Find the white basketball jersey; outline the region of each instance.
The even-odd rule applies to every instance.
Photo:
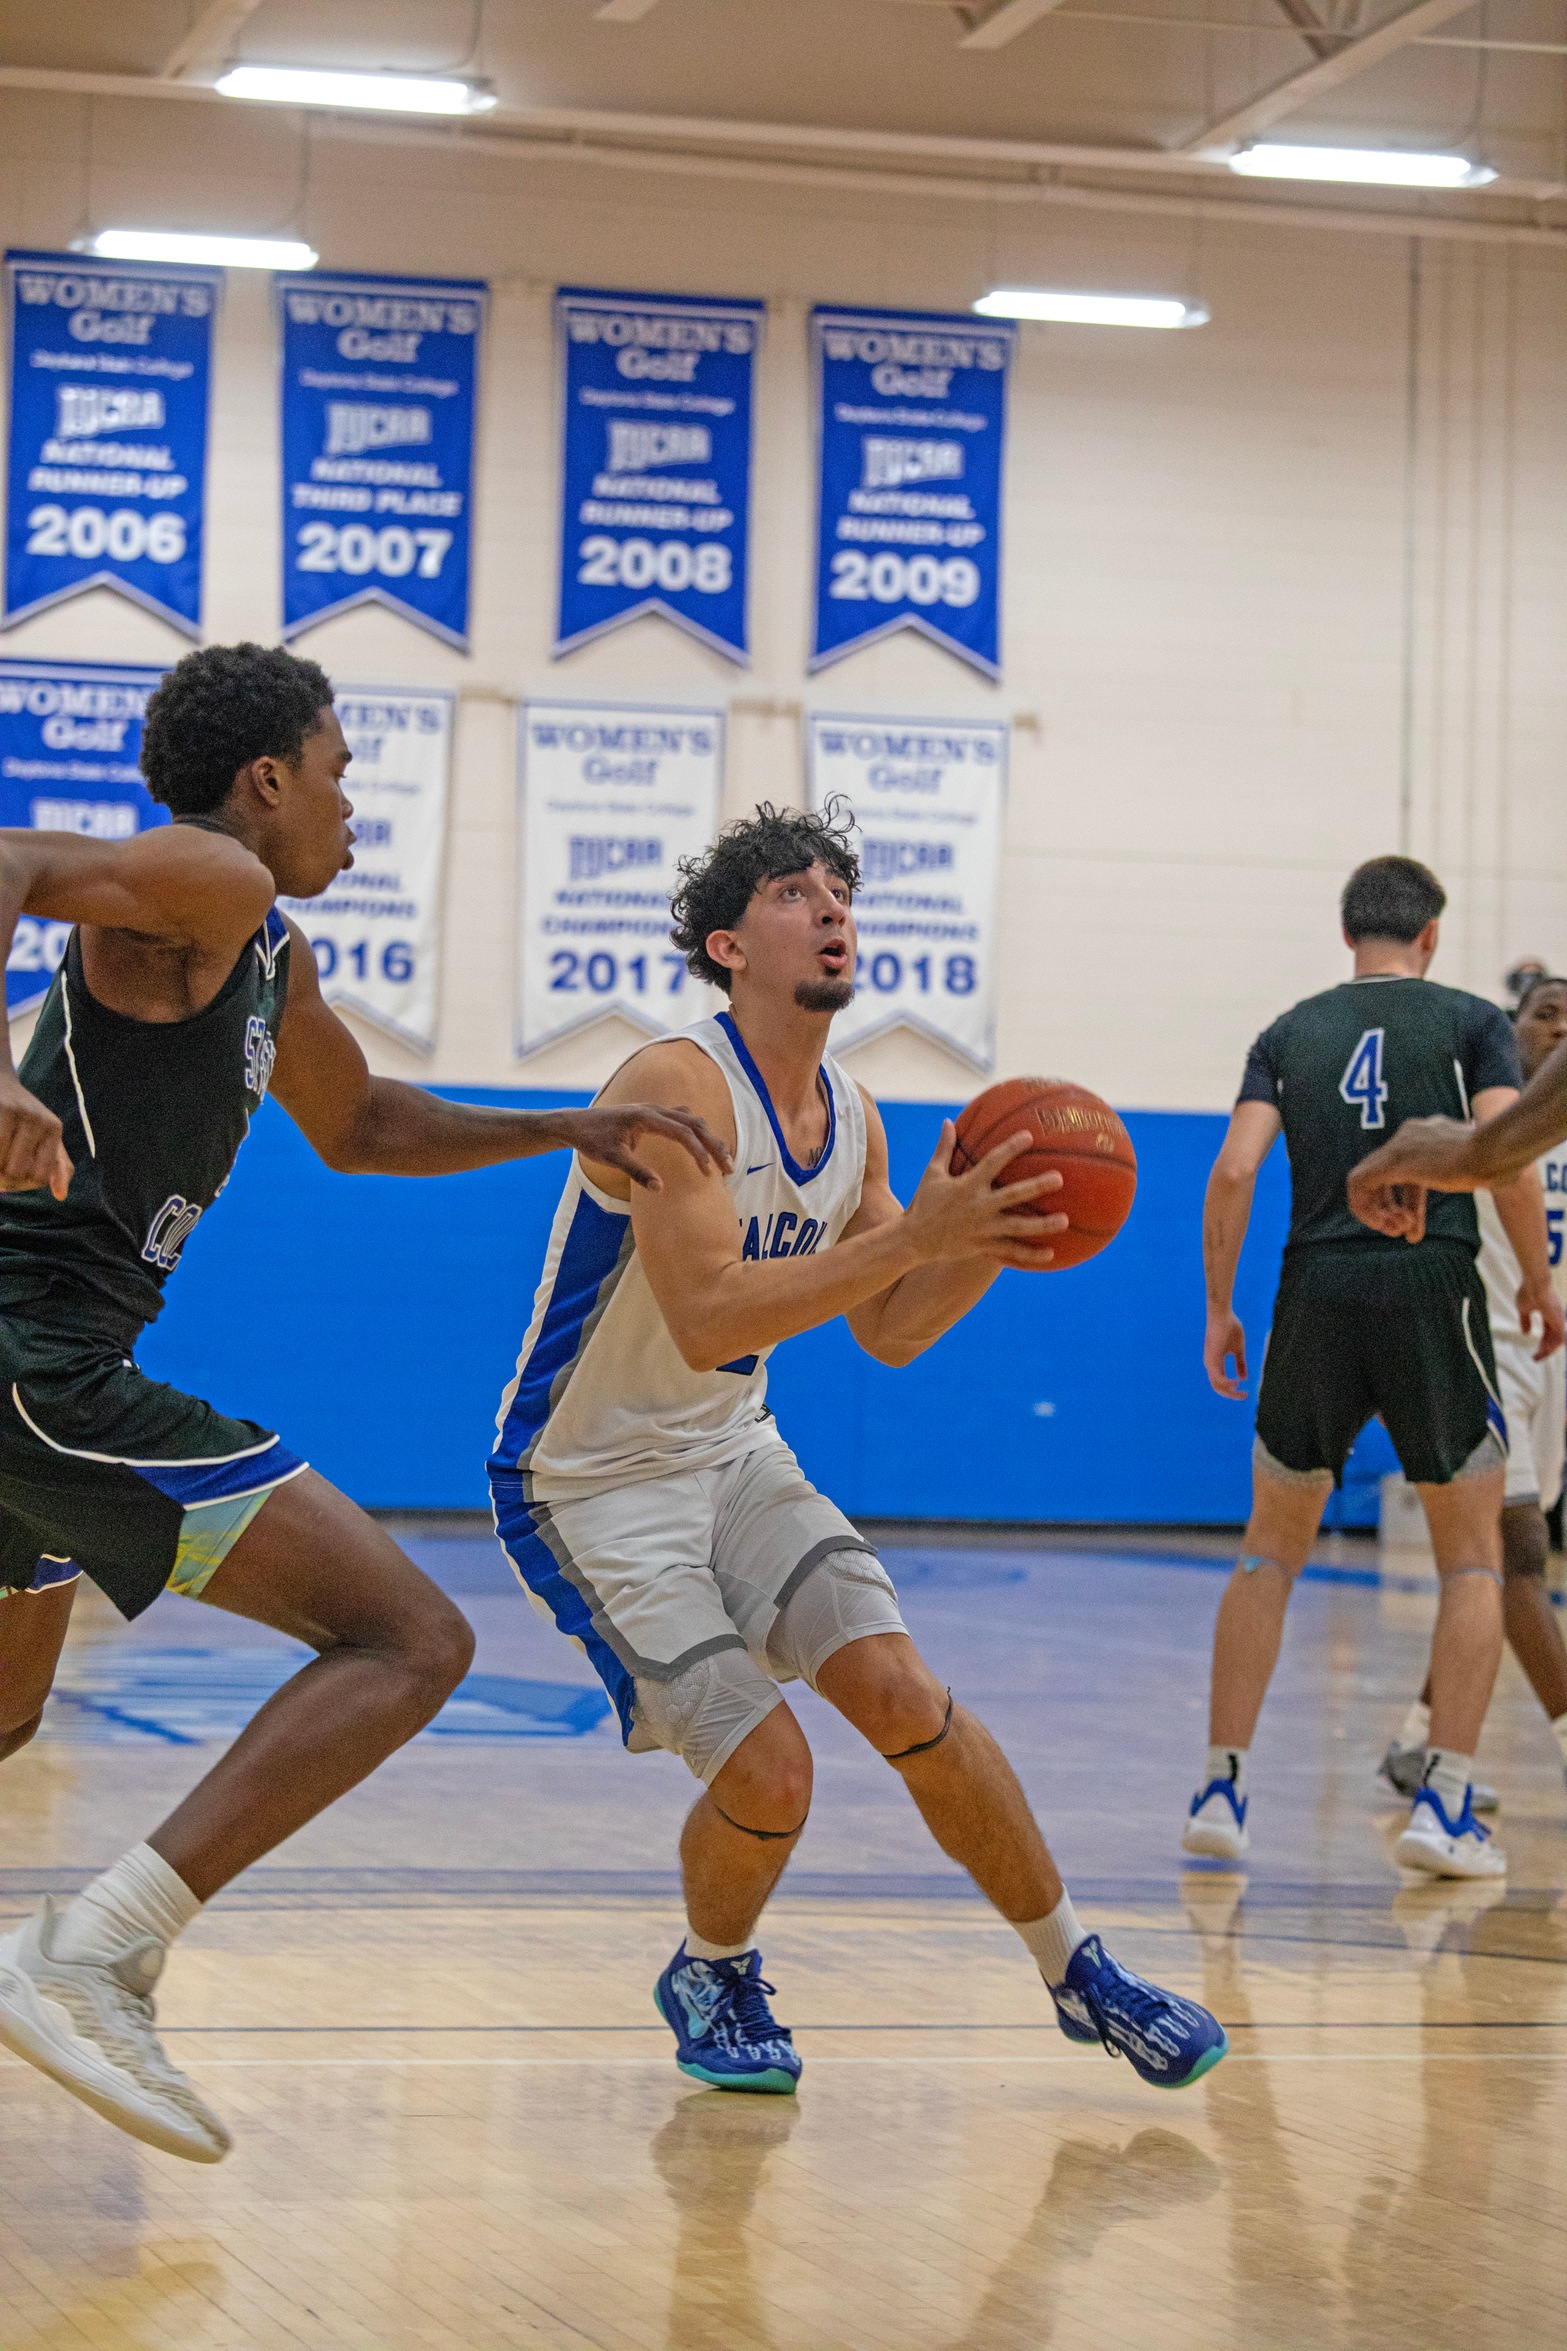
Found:
[[[1516,1301],[1522,1273],[1489,1191],[1475,1194],[1481,1240],[1478,1264],[1486,1289],[1493,1340],[1499,1342],[1522,1339]],[[1555,1145],[1536,1162],[1544,1188],[1552,1277],[1558,1296],[1567,1302],[1567,1265],[1564,1261],[1564,1223],[1567,1219],[1567,1144]]]
[[[527,1498],[565,1500],[651,1477],[719,1466],[777,1435],[765,1402],[767,1348],[705,1373],[689,1368],[671,1337],[636,1254],[629,1206],[593,1186],[573,1156],[516,1371],[501,1401],[492,1469],[523,1472]],[[736,1128],[734,1167],[726,1183],[737,1216],[744,1259],[798,1257],[834,1244],[859,1208],[866,1154],[865,1110],[857,1087],[829,1056],[820,1067],[829,1116],[825,1147],[813,1167],[792,1159],[762,1077],[727,1011],[682,1034],[716,1062],[728,1081]]]

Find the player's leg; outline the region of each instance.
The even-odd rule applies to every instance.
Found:
[[[656,1983],[655,2003],[675,2034],[680,2070],[717,2088],[792,2093],[801,2068],[788,2032],[772,2017],[753,1935],[757,1920],[797,1841],[811,1798],[809,1750],[772,1677],[755,1662],[728,1610],[712,1565],[719,1492],[730,1472],[683,1473],[564,1502],[530,1500],[520,1473],[494,1470],[491,1480],[497,1531],[530,1598],[592,1660],[615,1704],[626,1746],[634,1752],[661,1749],[680,1756],[703,1787],[684,1826],[680,1849],[687,1904],[688,1933]]]
[[[433,1718],[467,1672],[474,1640],[466,1618],[373,1521],[318,1475],[307,1470],[275,1490],[198,1595],[206,1603],[285,1633],[317,1651],[315,1659],[271,1697],[211,1771],[147,1840],[201,1903],[355,1786]]]
[[[1501,1516],[1508,1449],[1484,1289],[1468,1253],[1440,1246],[1411,1251],[1387,1266],[1366,1339],[1378,1404],[1405,1473],[1418,1490],[1429,1526],[1440,1588],[1430,1667],[1431,1724],[1424,1771],[1395,1854],[1400,1864],[1437,1876],[1486,1877],[1504,1875],[1506,1861],[1474,1814],[1473,1757],[1499,1666],[1503,1641]]]
[[[886,1618],[857,1554],[832,1554],[821,1560],[783,1609],[770,1649],[841,1712],[898,1773],[940,1848],[964,1868],[1021,1938],[1049,1989],[1067,2037],[1126,2056],[1143,2079],[1167,2088],[1201,2078],[1226,2053],[1227,2036],[1206,2010],[1126,1972],[1080,1924],[1015,1773],[989,1731],[938,1683],[905,1629],[880,1629]]]
[[[0,1587],[0,1761],[28,1744],[37,1731],[67,1631],[80,1573],[72,1562],[39,1560],[33,1578],[25,1587]]]
[[[229,2134],[157,2042],[150,1996],[170,1944],[220,1887],[351,1788],[431,1718],[467,1669],[473,1639],[463,1616],[364,1514],[307,1469],[235,1510],[209,1504],[183,1513],[198,1526],[180,1544],[175,1570],[188,1594],[286,1633],[316,1649],[317,1657],[269,1700],[228,1752],[149,1839],[102,1874],[57,1918],[49,1905],[0,1945],[0,2039],[122,2128],[168,2152],[213,2162],[227,2152]]]
[[[1252,1506],[1239,1556],[1221,1599],[1215,1627],[1210,1694],[1208,1755],[1182,1829],[1182,1849],[1196,1857],[1239,1861],[1249,1848],[1249,1749],[1279,1653],[1289,1601],[1319,1528],[1322,1512],[1356,1434],[1371,1413],[1351,1328],[1347,1328],[1331,1272],[1309,1264],[1285,1273],[1278,1294],[1262,1372],[1252,1466]]]
[[[1567,1764],[1567,1646],[1546,1582],[1550,1540],[1545,1513],[1554,1506],[1562,1490],[1564,1452],[1567,1448],[1567,1355],[1560,1351],[1534,1367],[1538,1378],[1529,1418],[1529,1440],[1534,1463],[1537,1500],[1528,1512],[1504,1508],[1502,1519],[1503,1557],[1503,1607],[1506,1636],[1550,1722],[1565,1768]]]

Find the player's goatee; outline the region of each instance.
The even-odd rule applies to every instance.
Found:
[[[802,982],[797,986],[794,999],[798,1008],[818,1012],[835,1012],[845,1008],[851,1001],[855,992],[852,980],[845,978]]]

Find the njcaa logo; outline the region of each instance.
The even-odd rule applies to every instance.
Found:
[[[141,1254],[145,1261],[166,1272],[174,1270],[185,1242],[203,1212],[200,1206],[192,1204],[177,1193],[168,1198],[152,1220]]]
[[[264,1020],[253,1015],[247,1022],[244,1045],[245,1084],[247,1092],[259,1098],[265,1098],[275,1062],[276,1049]]]

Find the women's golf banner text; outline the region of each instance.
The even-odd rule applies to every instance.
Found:
[[[854,1002],[833,1023],[835,1051],[900,1025],[926,1033],[983,1071],[995,1062],[995,936],[1009,734],[1006,723],[813,714],[806,717],[810,805],[819,811],[836,798],[852,809],[858,836],[862,886],[855,902],[859,945]]]
[[[519,782],[520,905],[517,1051],[522,1054],[613,1011],[654,1035],[684,1028],[713,1010],[717,994],[691,977],[670,933],[670,903],[680,858],[705,852],[717,831],[724,748],[724,716],[719,710],[535,700],[524,704],[520,713]]]
[[[211,332],[223,285],[223,272],[170,265],[115,263],[83,256],[11,251],[6,256],[12,338],[5,601],[6,624],[98,585],[111,587],[194,637],[200,628]]]
[[[971,317],[818,308],[812,314],[819,462],[815,613],[811,667],[816,670],[892,630],[912,627],[993,677],[1000,675],[1001,510],[1007,373],[1014,344],[1013,329]]]
[[[315,901],[279,901],[309,940],[326,1002],[351,1010],[416,1049],[430,1051],[436,1042],[439,999],[442,889],[453,706],[449,693],[339,685],[334,705],[352,756],[343,784],[352,806],[353,864]]]
[[[168,811],[151,800],[137,766],[146,707],[164,672],[155,668],[0,659],[0,827],[64,832],[111,842],[169,822]],[[11,1015],[40,1003],[62,958],[72,925],[24,914],[19,915],[6,967],[6,1004]]]
[[[366,602],[382,603],[464,650],[469,632],[470,522],[479,346],[488,292],[484,282],[313,274],[275,278],[282,323],[284,637],[291,637],[331,613]]]
[[[638,614],[656,610],[738,664],[748,662],[747,593],[753,366],[761,338],[765,306],[753,301],[650,296],[561,288],[556,305],[563,383],[563,502],[557,655]]]

